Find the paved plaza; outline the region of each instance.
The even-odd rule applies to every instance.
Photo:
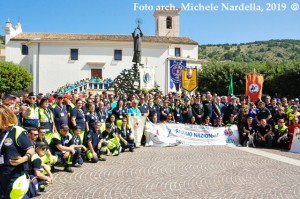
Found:
[[[176,147],[143,147],[136,149],[134,153],[126,152],[117,157],[107,157],[107,162],[99,162],[95,164],[90,163],[86,163],[80,168],[74,168],[74,173],[59,172],[55,173],[55,182],[47,188],[46,192],[42,193],[38,198],[91,198],[108,199],[131,198],[167,198],[165,199],[185,198],[189,199],[196,198],[236,198],[240,199],[251,198],[291,198],[300,199],[300,154],[296,154],[283,151],[267,149],[259,149],[223,146],[178,146]]]

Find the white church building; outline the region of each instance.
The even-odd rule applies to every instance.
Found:
[[[20,22],[15,27],[8,21],[5,26],[6,40],[5,60],[24,66],[33,74],[33,81],[31,90],[37,93],[49,93],[56,90],[67,83],[73,83],[80,80],[93,77],[108,78],[115,79],[123,69],[130,69],[133,65],[132,59],[133,55],[133,40],[132,35],[114,35],[92,34],[75,34],[53,33],[41,33],[23,32]],[[155,23],[156,35],[152,36],[144,35],[142,41],[142,57],[141,61],[145,67],[153,68],[155,72],[154,79],[164,93],[174,91],[174,87],[170,84],[171,80],[170,74],[172,63],[181,62],[187,67],[195,67],[199,66],[198,57],[198,43],[190,38],[179,36],[180,24],[180,9],[169,11],[155,11],[154,15]]]

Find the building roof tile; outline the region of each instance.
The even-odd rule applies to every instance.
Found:
[[[76,34],[54,33],[34,33],[24,32],[17,35],[10,40],[17,41],[109,41],[132,42],[133,40],[132,36],[130,35],[115,35],[93,34]],[[143,42],[156,43],[161,43],[182,44],[193,45],[197,45],[199,44],[195,41],[187,37],[177,37],[157,36],[144,36],[143,38]]]

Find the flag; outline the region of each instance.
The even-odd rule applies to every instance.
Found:
[[[141,140],[143,135],[145,122],[146,122],[146,116],[129,116],[129,125],[131,128],[132,132],[134,136],[136,146],[139,147],[141,144]]]
[[[263,83],[264,79],[263,75],[259,74],[246,74],[246,84],[245,95],[250,97],[251,102],[255,102],[259,99],[257,98],[261,98],[262,94]]]
[[[234,95],[232,94],[234,93],[233,86],[233,78],[231,74],[230,76],[230,80],[228,92],[228,96]]]
[[[140,68],[140,88],[141,90],[145,90],[147,91],[153,89],[155,87],[155,83],[154,78],[155,71],[153,67],[143,67],[145,68]]]
[[[182,79],[181,82],[182,88],[189,92],[191,92],[197,88],[198,87],[197,76],[197,69],[195,68],[190,68],[186,69],[182,69],[182,76],[181,74]]]
[[[171,60],[169,61],[170,69],[170,79],[171,79],[173,84],[171,85],[170,83],[170,89],[172,85],[172,89],[174,84],[176,91],[179,91],[181,84],[181,70],[186,68],[186,61],[184,60]],[[170,82],[171,84],[171,81]]]

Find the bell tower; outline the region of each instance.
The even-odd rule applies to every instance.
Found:
[[[175,8],[173,9],[165,9],[157,10],[154,12],[155,22],[155,28],[156,32],[155,35],[158,36],[164,36],[175,37],[179,37],[179,31],[180,27],[179,18],[180,12],[180,8]]]

